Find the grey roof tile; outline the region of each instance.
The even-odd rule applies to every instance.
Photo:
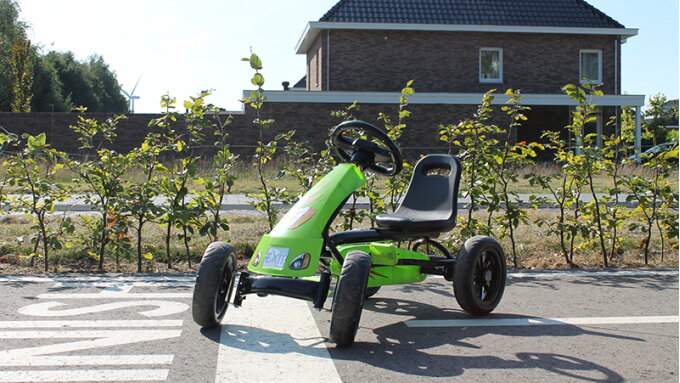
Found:
[[[582,0],[341,0],[318,21],[340,22],[389,23],[438,24],[497,25],[528,26],[611,28],[624,28],[624,26],[589,4]]]

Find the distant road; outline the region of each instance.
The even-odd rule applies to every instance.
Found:
[[[255,209],[248,202],[254,199],[243,194],[228,194],[225,197],[221,210],[226,211],[234,210],[241,211],[254,211]],[[55,204],[56,211],[65,212],[86,212],[95,210],[92,206],[85,203],[82,195],[74,195],[73,197]],[[626,193],[619,195],[619,206],[628,207],[633,207],[637,205],[626,202]],[[466,209],[470,202],[470,198],[460,198],[458,201],[458,210]],[[369,203],[367,198],[359,198],[357,204],[357,208],[368,208]],[[530,198],[531,194],[519,194],[518,197],[526,205]],[[587,194],[581,195],[581,200],[585,203],[592,201],[592,196]],[[159,205],[165,201],[165,197],[155,197],[155,203]],[[281,204],[275,204],[274,207],[278,209],[289,207]],[[551,196],[547,194],[539,194],[536,196],[550,199]],[[543,205],[542,208],[551,208],[551,205]],[[187,195],[187,201],[194,197]],[[13,197],[18,195],[9,195]],[[346,206],[350,206],[349,202]]]

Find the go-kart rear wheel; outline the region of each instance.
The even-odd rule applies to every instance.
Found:
[[[367,287],[364,294],[365,299],[367,299],[373,296],[380,290],[380,286],[376,287]]]
[[[371,257],[363,251],[350,251],[344,260],[341,272],[334,294],[334,298],[332,306],[332,314],[330,328],[330,340],[335,343],[337,347],[345,347],[349,346],[353,343],[358,327],[360,319],[365,295],[366,287],[371,265]]]
[[[226,312],[236,274],[236,259],[233,246],[224,242],[214,242],[208,246],[203,256],[198,270],[193,294],[192,307],[193,320],[202,327],[214,327],[219,325]]]
[[[474,316],[481,316],[486,315],[495,309],[502,297],[504,291],[507,273],[504,252],[498,243],[492,238],[485,236],[476,236],[467,240],[460,250],[456,261],[453,286],[455,297],[460,306],[468,313]]]

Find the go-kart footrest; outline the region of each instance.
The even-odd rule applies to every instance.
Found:
[[[318,309],[322,308],[328,295],[328,291],[330,286],[330,273],[322,273],[318,282],[309,280],[284,277],[264,276],[251,276],[250,273],[242,272],[240,276],[238,285],[234,299],[234,305],[239,307],[246,294],[256,293],[260,295],[264,295],[271,294],[306,300],[314,302],[314,307]]]

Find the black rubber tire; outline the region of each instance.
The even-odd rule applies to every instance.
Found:
[[[330,328],[330,340],[338,347],[347,347],[353,344],[361,316],[368,278],[371,266],[371,257],[363,251],[350,251],[344,260],[340,276],[335,290],[334,295]]]
[[[381,287],[379,286],[377,287],[366,287],[365,293],[364,294],[364,298],[367,299],[375,295],[379,291]]]
[[[225,242],[214,242],[209,245],[205,251],[198,269],[192,300],[192,314],[194,321],[202,327],[211,328],[219,325],[227,310],[236,275],[236,259],[233,246]]]
[[[461,308],[473,316],[485,316],[494,310],[501,300],[504,291],[507,275],[505,254],[499,244],[492,238],[485,236],[476,236],[467,240],[460,250],[456,261],[453,286],[455,297]]]

